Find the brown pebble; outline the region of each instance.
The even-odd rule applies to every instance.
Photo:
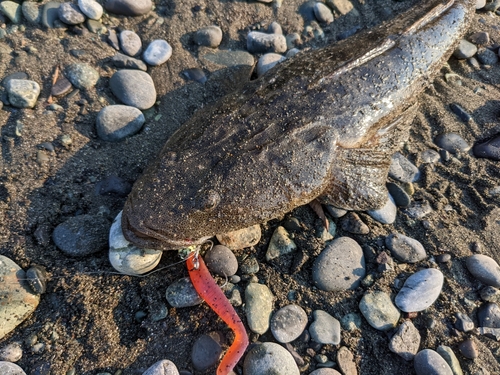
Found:
[[[55,96],[59,96],[67,93],[68,92],[72,89],[72,85],[69,80],[68,80],[63,76],[61,76],[56,82],[53,86],[51,90],[51,95]]]
[[[460,344],[459,345],[459,350],[462,355],[467,358],[472,359],[477,358],[478,356],[478,352],[477,347],[474,341],[470,339],[464,341]]]
[[[418,315],[418,312],[408,312],[406,313],[405,314],[405,318],[411,319],[415,319]]]
[[[359,234],[364,235],[369,233],[370,231],[369,227],[361,220],[357,214],[353,212],[350,212],[341,219],[341,226],[343,230],[349,232],[353,234]]]
[[[446,254],[440,254],[435,257],[436,261],[436,262],[441,263],[446,263],[450,261],[451,260],[451,256],[452,255],[444,253]]]

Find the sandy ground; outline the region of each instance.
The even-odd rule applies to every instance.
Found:
[[[53,227],[76,214],[96,214],[105,207],[110,221],[122,209],[124,198],[96,195],[95,184],[110,175],[117,175],[133,183],[165,141],[197,108],[220,97],[246,80],[245,71],[214,72],[207,68],[209,79],[205,85],[186,81],[180,76],[183,69],[202,66],[197,58],[200,51],[192,42],[192,33],[202,26],[218,24],[224,33],[221,49],[245,49],[245,38],[250,28],[276,21],[281,24],[285,33],[302,32],[308,21],[299,10],[307,6],[299,0],[285,0],[280,8],[253,2],[204,0],[156,1],[156,11],[139,18],[116,17],[109,22],[137,31],[144,42],[163,37],[173,46],[174,54],[166,64],[149,70],[155,82],[160,104],[149,111],[143,132],[120,143],[108,143],[96,138],[95,117],[102,107],[115,101],[107,83],[115,69],[109,61],[116,51],[105,42],[105,37],[92,34],[81,36],[62,30],[45,30],[28,24],[25,32],[10,35],[0,43],[12,51],[0,57],[0,77],[20,70],[41,84],[42,92],[39,103],[34,110],[19,110],[6,106],[0,112],[2,143],[0,182],[0,253],[11,258],[24,268],[36,263],[45,266],[52,278],[36,312],[0,343],[23,342],[34,335],[47,345],[43,353],[32,354],[28,345],[24,343],[25,353],[19,364],[29,374],[64,374],[74,366],[81,375],[122,369],[124,374],[140,374],[157,360],[170,359],[181,369],[190,369],[190,350],[198,335],[217,330],[229,335],[229,331],[205,305],[183,309],[170,308],[167,318],[156,323],[149,317],[139,323],[134,317],[137,311],[151,311],[158,302],[165,303],[165,290],[170,283],[188,274],[181,263],[145,278],[114,275],[105,250],[84,258],[69,258],[59,251],[50,239]],[[422,104],[403,153],[421,169],[423,177],[415,186],[414,200],[428,200],[435,211],[425,218],[430,224],[425,226],[400,212],[395,225],[383,226],[360,213],[372,232],[365,236],[353,236],[365,250],[368,272],[375,272],[376,283],[370,289],[384,290],[394,295],[393,281],[401,269],[383,274],[376,273],[375,256],[384,249],[381,240],[388,234],[396,231],[420,240],[430,255],[450,252],[453,261],[438,267],[445,273],[445,285],[438,302],[413,320],[422,335],[422,348],[435,348],[441,344],[453,347],[468,335],[453,330],[453,314],[459,310],[476,319],[475,310],[480,304],[479,290],[481,286],[465,269],[464,257],[471,255],[474,242],[482,243],[482,252],[500,261],[500,220],[499,199],[488,195],[488,190],[499,184],[500,166],[497,162],[476,158],[470,153],[434,167],[421,165],[420,152],[428,148],[436,149],[433,138],[443,132],[458,132],[471,144],[498,132],[500,65],[474,69],[467,62],[451,59],[434,83],[421,97]],[[297,301],[309,315],[316,309],[324,309],[338,318],[358,310],[357,306],[366,288],[344,293],[321,292],[312,287],[310,265],[325,245],[315,237],[316,217],[308,207],[300,207],[290,214],[299,218],[306,229],[294,238],[306,262],[292,273],[289,264],[266,263],[264,255],[270,236],[280,220],[262,224],[263,236],[258,246],[238,252],[238,256],[254,253],[260,262],[259,280],[269,286],[276,297],[275,310],[288,304],[287,291],[297,290]],[[373,329],[364,320],[361,331],[352,333],[342,332],[342,344],[352,350],[361,375],[414,374],[413,366],[388,350],[388,336]],[[396,16],[416,1],[353,1],[359,14],[341,17],[323,28],[326,38],[320,42],[304,36],[304,47],[316,48],[335,41],[337,35],[357,25],[368,27]],[[88,62],[99,71],[101,78],[96,88],[56,100],[65,109],[60,112],[46,112],[44,102],[50,92],[52,74],[56,66],[78,61]],[[499,373],[500,345],[491,339],[474,335],[481,356],[474,361],[459,357],[465,374],[476,374],[482,367],[492,374]],[[478,11],[470,31],[489,31],[493,46],[499,39],[498,16]],[[448,109],[450,103],[457,103],[472,115],[473,121],[466,125]],[[37,162],[37,152],[42,142],[53,142],[56,152],[45,152],[50,160],[41,164]],[[161,267],[178,262],[175,252],[164,254]],[[320,352],[334,359],[338,348],[327,344]],[[445,80],[444,74],[450,71],[460,76],[461,85]],[[70,135],[74,144],[69,148],[62,147],[62,135]],[[24,123],[22,137],[14,135],[17,120]],[[75,49],[86,51],[79,59],[69,52]],[[296,350],[305,357],[307,348],[299,343]],[[273,341],[271,333],[257,338],[261,341]],[[160,27],[152,21],[159,16],[166,19]],[[34,234],[38,230],[48,241],[39,241]],[[416,270],[416,266],[407,266],[406,275]],[[430,265],[427,260],[418,266]]]

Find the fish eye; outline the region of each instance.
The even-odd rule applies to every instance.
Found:
[[[209,190],[209,191],[199,196],[197,204],[197,207],[199,210],[207,212],[213,210],[219,203],[221,198],[218,192],[214,190]]]

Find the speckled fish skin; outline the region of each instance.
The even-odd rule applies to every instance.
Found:
[[[137,181],[124,207],[122,225],[125,237],[138,247],[169,250],[200,243],[216,234],[228,232],[268,221],[315,199],[349,210],[366,210],[382,206],[387,198],[385,186],[390,159],[406,136],[417,107],[416,96],[430,84],[467,30],[474,8],[474,0],[429,1],[422,2],[394,20],[341,42],[318,50],[302,53],[276,67],[258,80],[250,82],[243,88],[200,110],[169,139],[161,152]]]

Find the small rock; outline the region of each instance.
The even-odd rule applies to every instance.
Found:
[[[352,11],[354,8],[352,4],[349,0],[326,0],[326,4],[335,10],[342,15],[345,15]]]
[[[34,2],[28,1],[24,1],[22,4],[22,13],[24,17],[29,23],[34,24],[39,24],[41,21],[42,16],[41,12],[41,8],[40,5]]]
[[[328,214],[333,218],[340,218],[347,214],[347,211],[339,208],[334,207],[330,205],[326,205],[326,209]]]
[[[315,370],[308,375],[342,375],[342,374],[335,370],[331,368],[322,368]]]
[[[191,358],[193,365],[194,369],[198,371],[205,371],[216,364],[218,361],[222,352],[221,344],[212,337],[208,335],[201,335],[195,342],[193,346],[191,354]]]
[[[118,50],[120,49],[118,37],[115,30],[110,29],[108,33],[108,37],[107,40],[110,45],[115,49]]]
[[[108,12],[126,16],[138,16],[143,15],[149,12],[152,8],[152,0],[106,0],[104,7]]]
[[[215,50],[215,51],[208,53],[204,54],[199,58],[205,63],[213,63],[225,67],[234,67],[245,66],[253,68],[254,64],[254,57],[246,51]]]
[[[459,105],[455,103],[451,103],[453,104],[450,104],[450,108],[454,114],[455,113],[464,123],[467,123],[471,121],[473,119],[472,118],[469,113],[468,113]]]
[[[166,292],[166,297],[167,301],[172,307],[179,308],[189,307],[198,305],[203,303],[203,299],[199,296],[194,287],[189,277],[185,277],[178,280],[168,286]]]
[[[344,316],[340,320],[342,328],[348,331],[352,332],[360,329],[361,327],[362,321],[360,315],[356,313],[349,313]]]
[[[222,234],[217,234],[216,237],[219,242],[223,245],[227,246],[230,250],[238,250],[256,245],[260,241],[261,235],[261,229],[259,224],[253,226],[239,230]]]
[[[263,334],[269,329],[270,319],[273,307],[273,301],[274,297],[269,289],[266,285],[254,283],[250,283],[245,290],[245,299],[246,303],[245,310],[248,325],[251,331],[259,334]]]
[[[86,24],[86,26],[91,33],[98,34],[105,34],[107,30],[107,28],[99,21],[91,19],[87,19]]]
[[[441,345],[437,348],[437,352],[443,357],[450,367],[451,368],[454,375],[463,375],[463,372],[461,368],[460,363],[457,358],[453,351],[450,347],[442,345]]]
[[[117,142],[125,138],[135,134],[140,130],[145,122],[145,118],[141,111],[134,107],[122,105],[111,105],[103,108],[99,113],[96,119],[96,128],[98,136],[104,141]]]
[[[477,45],[489,45],[490,43],[490,38],[488,33],[483,31],[479,32],[476,32],[472,34],[469,36],[469,40],[473,43]]]
[[[263,75],[268,71],[278,64],[282,62],[286,59],[285,57],[279,54],[273,53],[266,53],[259,58],[257,65],[257,74],[259,77]]]
[[[30,286],[33,292],[37,294],[42,294],[46,292],[47,282],[47,273],[44,267],[39,265],[35,265],[31,267],[26,271],[26,276],[27,282]]]
[[[290,237],[289,233],[282,226],[278,226],[274,232],[269,243],[266,254],[266,261],[270,261],[285,255],[293,253],[297,249],[296,245]]]
[[[0,361],[0,374],[5,375],[26,375],[26,374],[21,367],[13,363],[8,362],[4,361]]]
[[[156,90],[152,78],[145,72],[134,70],[124,69],[114,73],[110,80],[110,87],[114,95],[124,104],[135,107],[139,109],[144,110],[151,108],[156,103]]]
[[[457,47],[453,54],[453,56],[457,58],[458,59],[466,59],[471,57],[475,55],[477,51],[477,46],[464,39],[461,39],[458,46]]]
[[[409,320],[402,323],[390,341],[389,348],[391,351],[397,354],[407,361],[411,361],[417,353],[420,345],[421,337],[419,332],[414,325],[411,320]]]
[[[274,21],[268,26],[268,33],[273,34],[283,34],[282,28],[278,22]]]
[[[421,219],[430,213],[433,212],[432,208],[429,203],[430,202],[424,201],[422,202],[413,202],[411,206],[403,211],[411,218],[416,219]]]
[[[405,282],[403,287],[396,296],[395,301],[396,305],[404,312],[418,312],[424,310],[433,304],[439,296],[443,285],[444,277],[440,270],[429,268],[417,272],[410,276]]]
[[[440,156],[438,152],[432,149],[427,149],[421,153],[422,162],[428,164],[433,164],[439,161],[440,160]]]
[[[82,13],[77,5],[70,3],[61,3],[61,4],[58,10],[58,15],[60,20],[66,24],[71,25],[75,25],[83,23],[85,20],[85,15]]]
[[[145,371],[142,375],[179,375],[179,373],[174,363],[168,360],[160,360],[152,365],[152,366]]]
[[[493,303],[485,303],[477,310],[478,323],[480,327],[496,328],[500,328],[500,308],[497,304]]]
[[[96,193],[100,195],[109,196],[115,196],[124,198],[130,193],[131,189],[131,184],[127,181],[115,175],[111,175],[96,184]]]
[[[6,85],[6,89],[8,94],[9,101],[12,106],[19,108],[33,108],[36,104],[36,102],[40,93],[40,87],[37,82],[29,80],[19,79],[10,79]]]
[[[495,137],[485,142],[479,143],[474,146],[473,151],[474,155],[479,158],[485,158],[497,161],[500,161],[500,135],[496,135]]]
[[[358,234],[365,235],[369,233],[370,231],[369,227],[362,221],[356,213],[352,212],[348,212],[345,216],[342,217],[341,222],[341,226],[343,230],[353,234]]]
[[[309,330],[312,340],[318,343],[323,344],[327,344],[338,345],[341,339],[340,328],[340,322],[336,319],[326,312],[321,310],[315,310],[313,313],[313,317],[314,321],[310,324]]]
[[[162,39],[158,39],[152,41],[145,50],[143,54],[143,58],[146,63],[153,66],[157,66],[162,64],[166,62],[170,58],[172,54],[172,47],[168,43],[168,42]]]
[[[308,322],[307,316],[303,308],[297,305],[291,304],[280,309],[272,316],[270,324],[271,331],[277,342],[286,343],[293,341],[299,337],[305,329]]]
[[[213,48],[217,48],[220,44],[222,40],[223,35],[222,30],[217,26],[213,25],[211,26],[205,27],[197,31],[194,36],[194,41],[197,45],[209,47]]]
[[[473,359],[477,358],[479,354],[478,351],[477,346],[474,340],[470,339],[468,339],[459,344],[458,348],[461,354],[465,357],[469,359]]]
[[[278,344],[270,342],[254,345],[245,357],[243,369],[245,375],[261,375],[265,374],[282,375],[299,375],[300,373],[295,361],[290,352]]]
[[[93,0],[78,0],[78,5],[82,13],[89,18],[95,20],[99,20],[102,16],[103,12],[103,8],[97,1]]]
[[[438,353],[433,350],[429,349],[425,349],[419,352],[418,352],[414,359],[414,367],[417,375],[454,375],[451,369],[447,363]]]
[[[116,53],[112,58],[112,60],[111,60],[115,66],[116,67],[120,69],[138,69],[143,71],[147,71],[147,66],[142,60],[129,56],[120,53]]]
[[[396,152],[392,157],[392,159],[389,171],[389,176],[399,181],[408,183],[417,181],[419,179],[420,175],[418,168],[399,152]]]
[[[50,28],[54,28],[55,26],[55,21],[60,19],[59,18],[58,14],[59,12],[59,8],[61,4],[61,3],[53,1],[50,1],[43,6],[42,15],[42,23],[45,27]]]
[[[456,318],[455,327],[459,330],[463,332],[468,332],[473,330],[474,328],[474,323],[470,317],[466,314],[459,312],[458,311],[455,315]]]
[[[0,349],[0,361],[15,362],[19,361],[22,357],[23,356],[23,352],[20,344],[16,342],[14,342],[5,346]]]
[[[490,286],[496,287],[500,287],[500,268],[496,261],[490,257],[482,254],[476,254],[471,256],[466,259],[466,264],[467,268],[472,275],[477,279],[483,283]]]
[[[375,220],[383,224],[391,224],[395,221],[397,213],[397,209],[396,204],[392,196],[388,193],[388,199],[385,205],[378,209],[372,210],[368,210],[367,213]]]
[[[411,199],[404,189],[397,184],[393,183],[387,183],[387,185],[386,185],[390,195],[393,199],[396,205],[400,207],[408,207],[411,203]]]
[[[96,84],[99,79],[99,73],[93,68],[89,65],[85,63],[74,63],[69,65],[65,69],[65,75],[72,84],[79,89],[88,89],[96,85]]]
[[[314,4],[314,14],[317,20],[322,23],[330,24],[334,19],[332,12],[326,5],[320,2],[318,2]]]
[[[247,50],[251,53],[267,53],[271,52],[278,53],[284,53],[287,48],[286,44],[286,40],[284,36],[280,34],[268,34],[255,31],[251,31],[247,36]]]
[[[259,270],[259,264],[257,260],[254,256],[250,256],[244,260],[240,267],[240,271],[245,275],[249,275],[257,273]]]
[[[237,272],[238,268],[238,263],[236,258],[234,254],[230,249],[225,246],[221,245],[216,245],[208,251],[205,255],[204,259],[207,266],[209,270],[216,274],[221,276],[228,277],[233,275]]]
[[[400,313],[391,300],[387,293],[379,291],[365,293],[359,304],[360,311],[371,326],[375,329],[385,331],[393,328],[396,326],[400,316]]]
[[[427,255],[425,250],[422,244],[418,241],[414,239],[398,233],[393,233],[386,237],[385,244],[390,251],[393,256],[400,261],[408,263],[416,263],[425,259],[426,259]]]
[[[61,75],[53,86],[52,85],[51,94],[53,96],[60,96],[65,94],[69,92],[72,88],[73,87],[71,83],[68,79],[62,75]]]
[[[484,8],[486,4],[486,0],[476,0],[476,10],[482,9]]]
[[[343,374],[348,375],[356,375],[358,374],[353,355],[349,349],[343,346],[339,350],[337,353],[337,362],[340,369]]]
[[[21,5],[13,1],[2,1],[0,4],[0,12],[10,19],[9,20],[13,23],[16,24],[20,23],[21,19],[22,10],[21,9]]]
[[[142,49],[142,42],[140,38],[134,31],[128,30],[122,30],[119,35],[119,39],[121,48],[125,54],[134,57],[141,53]]]
[[[497,63],[499,58],[497,54],[489,49],[484,47],[479,47],[476,56],[480,63],[484,65],[493,65]]]
[[[499,302],[500,300],[500,290],[497,289],[491,286],[487,286],[483,288],[482,288],[480,292],[480,295],[483,300],[487,302]]]
[[[207,81],[207,77],[202,69],[198,68],[189,68],[191,69],[186,69],[182,71],[182,75],[188,80],[190,80],[198,82],[202,84],[203,84]]]

